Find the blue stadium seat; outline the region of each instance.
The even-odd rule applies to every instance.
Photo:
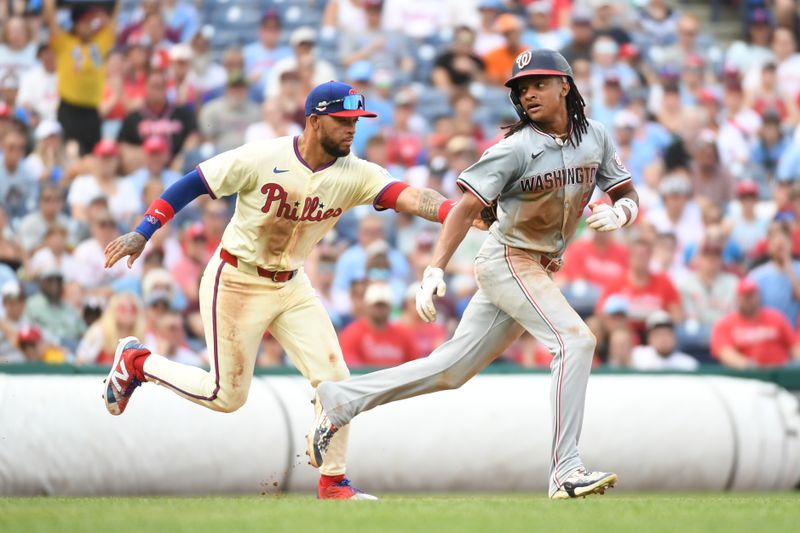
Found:
[[[481,105],[488,113],[488,123],[493,124],[498,124],[504,117],[515,117],[515,112],[509,100],[507,88],[501,87],[487,86],[486,91],[480,98]]]
[[[430,83],[431,74],[434,66],[435,60],[438,54],[437,47],[431,44],[423,43],[414,46],[416,53],[416,68],[413,76],[414,80],[423,83]]]
[[[234,5],[223,6],[213,11],[211,20],[216,26],[235,27],[257,27],[259,23],[262,12],[260,9],[251,5]]]
[[[417,97],[417,104],[416,109],[418,113],[429,121],[437,117],[444,115],[451,114],[452,112],[447,95],[438,89],[428,85],[421,85]]]
[[[241,46],[252,40],[252,36],[248,35],[243,35],[239,29],[233,28],[218,27],[215,28],[215,32],[211,39],[211,45],[213,49],[220,52],[231,46]]]

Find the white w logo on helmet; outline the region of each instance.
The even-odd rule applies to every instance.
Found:
[[[518,55],[515,61],[517,65],[520,70],[525,68],[530,62],[532,58],[532,52],[529,50],[527,50]]]

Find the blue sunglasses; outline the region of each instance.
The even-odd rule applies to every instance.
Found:
[[[349,95],[342,98],[330,101],[322,101],[317,104],[315,110],[319,112],[324,112],[330,105],[339,103],[341,102],[344,110],[356,110],[365,108],[365,97],[360,94],[352,94],[354,95]]]

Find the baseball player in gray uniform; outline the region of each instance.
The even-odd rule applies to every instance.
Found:
[[[584,102],[573,81],[571,67],[559,53],[549,50],[528,50],[518,55],[507,88],[520,120],[509,128],[504,139],[485,151],[481,159],[463,172],[457,182],[464,193],[447,218],[435,247],[432,263],[426,269],[416,297],[417,311],[428,322],[436,319],[433,297],[445,294],[444,269],[475,218],[489,207],[496,205],[496,218],[474,263],[478,288],[452,338],[426,358],[340,382],[324,382],[316,389],[314,426],[307,436],[309,458],[314,467],[322,464],[331,436],[359,413],[390,402],[427,393],[459,387],[501,354],[525,330],[546,346],[554,356],[551,365],[552,437],[549,496],[556,500],[603,492],[617,482],[616,474],[585,469],[578,452],[587,385],[596,341],[591,331],[571,307],[550,276],[561,267],[561,257],[597,185],[608,194],[614,205],[593,202],[587,224],[597,231],[612,231],[633,223],[638,213],[638,196],[604,126],[584,116]]]

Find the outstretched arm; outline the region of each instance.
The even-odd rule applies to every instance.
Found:
[[[470,193],[464,193],[461,198],[454,206],[444,222],[434,249],[432,261],[430,267],[444,269],[475,220],[479,218],[480,213],[484,205],[476,196]]]
[[[430,221],[444,223],[452,208],[456,205],[455,201],[447,199],[435,190],[427,188],[423,189],[415,188],[401,182],[394,182],[381,193],[375,203],[377,209],[393,208],[398,212],[408,213]],[[475,227],[484,230],[488,229],[489,224],[478,215],[470,224]]]
[[[45,0],[42,6],[42,15],[50,33],[51,40],[60,30],[58,23],[56,11],[57,9],[56,4],[56,0]]]
[[[395,207],[396,211],[407,213],[423,218],[430,221],[437,221],[442,222],[447,215],[446,211],[440,218],[440,210],[449,211],[454,202],[448,200],[437,192],[431,189],[421,189],[409,186],[403,189],[397,197]]]
[[[485,204],[474,194],[465,192],[460,199],[454,206],[444,222],[433,252],[432,262],[425,270],[421,284],[416,296],[416,308],[419,316],[426,322],[433,322],[437,316],[433,300],[434,295],[441,297],[445,294],[444,270],[456,249],[463,240],[467,232],[479,215]]]
[[[200,195],[209,193],[207,186],[201,175],[197,170],[193,170],[168,188],[162,195],[151,204],[136,230],[121,236],[108,244],[104,251],[105,259],[105,267],[109,268],[122,258],[129,257],[127,267],[131,268],[134,262],[141,254],[147,241],[157,230],[168,222],[175,214]]]

